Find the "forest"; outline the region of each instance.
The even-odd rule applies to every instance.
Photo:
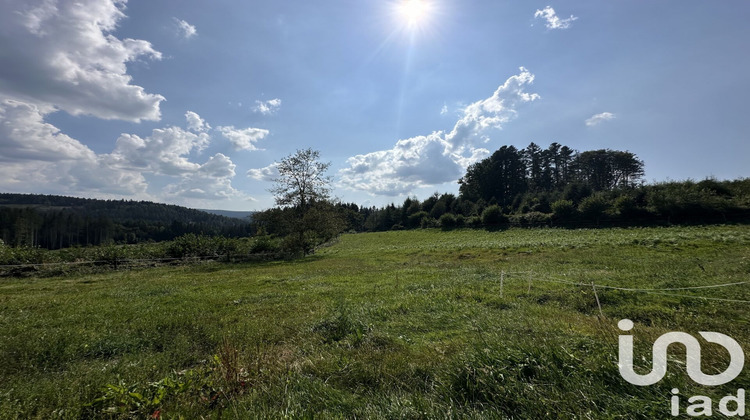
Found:
[[[143,201],[103,200],[46,195],[0,193],[0,238],[6,245],[37,247],[57,249],[75,246],[98,245],[110,243],[133,243],[170,240],[189,233],[214,236],[241,237],[251,234],[249,221],[220,216],[189,208]]]
[[[546,150],[532,142],[524,149],[504,145],[488,157],[469,166],[464,176],[458,180],[458,195],[438,192],[422,200],[413,197],[378,208],[331,200],[326,196],[319,199],[311,198],[304,217],[299,217],[297,206],[281,205],[256,213],[251,220],[225,217],[183,207],[142,201],[102,200],[27,194],[0,194],[0,238],[6,245],[36,247],[51,249],[114,243],[126,244],[167,241],[188,234],[234,238],[256,235],[290,239],[292,232],[300,235],[298,241],[289,240],[289,247],[311,247],[331,239],[343,231],[365,232],[425,228],[491,228],[549,226],[574,228],[579,227],[640,226],[680,224],[742,223],[750,220],[750,179],[727,180],[675,181],[648,184],[644,180],[644,163],[632,152],[604,149],[580,152],[554,142]]]
[[[580,152],[554,142],[546,150],[532,143],[523,149],[505,145],[487,158],[469,166],[464,176],[459,180],[459,195],[437,192],[423,200],[413,197],[380,208],[359,206],[354,203],[336,203],[336,211],[348,230],[359,232],[427,228],[502,228],[512,226],[596,227],[601,226],[640,226],[679,224],[705,224],[735,222],[747,222],[750,218],[750,179],[727,180],[721,181],[714,179],[675,181],[648,184],[644,180],[645,165],[633,152],[604,149]],[[256,225],[263,226],[270,233],[284,234],[282,213],[290,209],[275,208],[255,214]]]

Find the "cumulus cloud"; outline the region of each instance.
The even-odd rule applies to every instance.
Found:
[[[594,115],[585,121],[586,126],[595,126],[599,124],[616,118],[616,115],[610,112],[604,112],[599,114]]]
[[[211,140],[209,134],[203,131],[193,132],[177,127],[153,129],[150,135],[143,137],[133,134],[121,134],[112,153],[97,154],[79,141],[63,133],[56,126],[44,121],[44,114],[37,106],[13,100],[0,101],[0,189],[94,195],[103,197],[128,196],[153,199],[148,193],[149,185],[146,176],[155,175],[174,180],[162,191],[168,196],[189,199],[223,199],[243,195],[231,186],[236,167],[229,157],[219,153],[201,164],[190,159],[207,147]],[[206,129],[209,125],[194,113],[186,113],[188,123],[203,122],[198,128]]]
[[[196,113],[192,111],[187,111],[185,115],[188,129],[195,132],[204,132],[210,129],[212,127]]]
[[[270,165],[263,168],[255,169],[251,169],[247,172],[247,176],[254,179],[261,181],[266,181],[270,182],[279,177],[278,167],[278,163],[275,162]]]
[[[349,166],[339,172],[341,186],[352,189],[361,190],[380,195],[398,195],[407,193],[420,187],[455,181],[464,173],[467,166],[488,155],[489,151],[481,146],[488,141],[487,132],[491,129],[499,129],[517,116],[517,106],[539,99],[539,94],[526,92],[526,87],[533,83],[534,75],[522,67],[519,74],[510,77],[489,97],[466,106],[461,117],[450,132],[437,131],[425,136],[419,136],[398,141],[393,148],[352,157],[347,160]]]
[[[3,63],[0,67],[0,188],[11,190],[81,194],[92,196],[127,196],[153,199],[148,190],[156,187],[148,183],[157,177],[168,184],[163,193],[189,198],[224,198],[242,195],[230,185],[236,168],[229,157],[218,153],[202,163],[195,160],[211,141],[211,126],[195,112],[186,111],[186,129],[172,126],[152,130],[150,135],[120,134],[111,153],[98,154],[45,120],[53,112],[64,111],[72,115],[88,115],[104,119],[116,119],[135,122],[160,119],[161,95],[147,93],[142,87],[132,84],[132,78],[127,72],[127,64],[141,59],[160,60],[162,55],[146,40],[120,39],[113,35],[124,16],[126,0],[6,0],[0,2],[0,47]],[[267,135],[238,130],[238,144],[251,148],[252,143]],[[195,36],[195,28],[187,22],[176,20],[185,37]]]
[[[38,160],[51,162],[62,160],[89,159],[94,158],[94,152],[78,141],[60,132],[58,128],[43,121],[44,116],[38,106],[13,100],[5,100],[0,105],[0,147],[1,151],[0,161]]]
[[[441,109],[440,114],[440,115],[444,115],[448,114],[448,108],[447,104],[444,104]]]
[[[550,6],[546,6],[545,8],[540,10],[536,10],[534,17],[537,18],[541,18],[545,20],[545,26],[549,29],[566,29],[570,27],[573,21],[577,20],[579,18],[572,15],[568,18],[564,19],[560,19],[557,15],[554,9]]]
[[[115,150],[102,158],[113,168],[124,169],[144,173],[176,177],[180,180],[170,184],[162,190],[167,196],[191,199],[223,199],[242,195],[230,185],[235,173],[236,165],[225,154],[217,153],[202,164],[189,160],[190,155],[205,149],[211,140],[206,132],[192,133],[176,126],[153,130],[151,135],[144,138],[130,134],[123,134],[117,141]]]
[[[0,49],[3,53],[3,64],[0,68],[0,95],[6,99],[13,99],[36,106],[45,114],[59,109],[74,115],[90,115],[104,119],[117,119],[138,122],[142,120],[160,120],[160,103],[165,99],[161,95],[147,93],[142,87],[132,84],[132,78],[127,73],[127,63],[143,58],[157,60],[162,56],[147,40],[120,39],[111,34],[124,16],[124,0],[82,0],[78,1],[48,0],[0,1]]]
[[[73,192],[78,193],[86,191],[131,195],[144,193],[146,189],[145,179],[140,172],[110,166],[106,157],[97,154],[77,140],[66,135],[53,125],[45,122],[43,112],[35,105],[12,100],[5,100],[0,105],[0,173],[0,186],[13,189],[32,190],[43,187],[60,192]]]
[[[194,150],[200,152],[208,146],[211,137],[206,133],[195,133],[184,130],[178,127],[167,127],[153,130],[150,136],[142,138],[134,134],[123,134],[117,139],[114,151],[108,155],[109,162],[114,166],[128,169],[145,171],[161,175],[170,175],[175,176],[197,171],[201,165],[188,160],[188,155]]]
[[[170,196],[179,196],[184,198],[205,199],[225,199],[240,196],[240,192],[231,186],[231,181],[235,174],[236,165],[232,162],[230,158],[220,153],[217,153],[195,171],[184,175],[179,183],[169,185],[165,189],[165,193]]]
[[[195,26],[188,23],[187,21],[176,18],[173,18],[177,29],[177,32],[179,36],[185,39],[189,39],[197,35],[197,31]]]
[[[269,134],[269,130],[257,128],[253,128],[237,129],[233,126],[220,126],[216,129],[227,139],[232,143],[237,150],[247,150],[249,151],[258,150],[254,143],[256,143],[264,138]]]
[[[272,115],[276,113],[280,108],[282,103],[281,99],[276,98],[266,101],[255,100],[256,106],[252,109],[256,112],[265,115]]]

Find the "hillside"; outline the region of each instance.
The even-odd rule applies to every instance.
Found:
[[[167,240],[186,233],[202,233],[211,235],[244,236],[250,231],[248,221],[209,213],[199,210],[173,205],[143,201],[90,199],[48,195],[0,193],[0,238],[7,244],[23,246],[38,246],[53,249],[79,245],[95,245],[109,241],[133,243],[151,240]]]
[[[253,215],[257,212],[253,211],[232,211],[228,210],[206,209],[198,209],[201,211],[217,215],[249,221],[252,220]]]

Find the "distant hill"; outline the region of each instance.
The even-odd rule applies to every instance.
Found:
[[[136,243],[144,241],[156,241],[169,240],[186,233],[227,236],[232,237],[247,236],[250,231],[250,221],[179,206],[145,201],[89,199],[51,195],[0,193],[0,237],[6,244],[36,246],[53,249],[79,245],[96,245],[112,241],[119,243]]]
[[[201,211],[216,215],[224,216],[226,217],[239,219],[247,221],[251,221],[253,216],[257,212],[253,211],[237,211],[221,210],[199,209]]]

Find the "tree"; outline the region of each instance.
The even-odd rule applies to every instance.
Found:
[[[330,162],[324,163],[319,161],[319,152],[310,148],[304,150],[298,150],[293,154],[282,159],[277,166],[279,176],[273,180],[275,186],[270,190],[275,196],[275,203],[282,207],[293,207],[305,211],[312,202],[329,200],[331,178],[324,175],[330,166]]]
[[[329,240],[343,229],[346,224],[344,218],[329,201],[331,177],[324,175],[331,163],[324,163],[319,161],[319,152],[309,148],[304,150],[298,150],[293,154],[282,159],[277,165],[279,176],[274,179],[274,187],[270,190],[275,196],[275,203],[283,209],[280,213],[288,235],[284,241],[285,246],[290,252],[307,254],[311,253],[317,244]]]
[[[526,168],[523,158],[523,154],[513,146],[503,146],[488,158],[470,165],[467,169],[467,173],[458,181],[460,185],[459,189],[460,197],[467,200],[476,201],[482,199],[489,201],[494,198],[498,203],[504,206],[511,204],[516,196],[525,192],[527,187]]]

